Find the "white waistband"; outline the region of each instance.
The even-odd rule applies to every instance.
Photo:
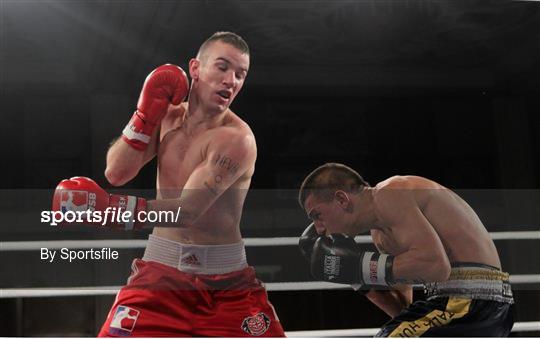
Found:
[[[247,263],[244,244],[242,241],[237,243],[221,245],[203,245],[185,244],[173,241],[150,234],[143,260],[157,262],[177,269],[184,272],[196,274],[224,274],[240,270],[247,267]]]

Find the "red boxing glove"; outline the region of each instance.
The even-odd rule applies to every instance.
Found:
[[[112,194],[108,193],[99,186],[96,182],[89,178],[83,177],[74,177],[68,180],[63,180],[57,185],[53,198],[52,211],[58,211],[62,213],[64,217],[64,221],[60,225],[72,224],[76,222],[93,225],[102,225],[116,229],[129,230],[138,229],[142,228],[144,224],[137,219],[139,211],[146,211],[147,204],[145,199],[132,196]],[[68,218],[66,213],[72,211],[71,220],[75,214],[80,214],[78,221],[66,221]],[[131,217],[122,219],[120,212],[126,217],[126,211],[130,212]]]
[[[147,77],[144,83],[137,105],[137,109],[123,131],[122,139],[137,150],[144,151],[150,142],[154,129],[167,112],[169,104],[177,105],[181,103],[187,95],[189,90],[189,83],[185,72],[178,66],[170,64],[165,64],[152,71]]]

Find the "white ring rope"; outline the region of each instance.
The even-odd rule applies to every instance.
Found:
[[[0,299],[5,298],[21,298],[44,297],[90,296],[105,295],[113,295],[117,293],[122,286],[89,286],[85,287],[58,287],[36,288],[10,288],[0,289]],[[350,289],[351,287],[347,285],[326,282],[312,281],[307,281],[303,282],[285,282],[265,283],[267,291],[296,291],[319,290],[329,290]],[[540,274],[532,275],[511,275],[510,282],[514,284],[540,284]],[[419,284],[414,287],[421,287]]]
[[[128,249],[145,248],[147,240],[127,239],[129,240],[110,240],[55,240],[33,241],[18,241],[0,242],[0,251],[25,251],[38,250],[42,248],[55,249],[67,248],[88,249],[100,247],[100,248],[107,247],[118,249]],[[245,245],[250,247],[291,246],[298,244],[298,237],[275,237],[271,238],[244,238]],[[490,234],[493,240],[540,240],[540,231],[517,231],[515,232],[491,232]],[[355,239],[358,243],[372,243],[371,236],[365,235],[361,236],[356,236]]]
[[[130,249],[145,248],[148,240],[142,240],[131,239],[127,240],[56,240],[34,241],[20,241],[0,242],[0,251],[26,251],[39,250],[42,248],[46,248],[53,250],[64,248],[85,249],[98,248]]]
[[[285,333],[287,337],[309,337],[313,338],[322,337],[371,337],[375,335],[379,330],[379,328],[365,328],[361,329],[351,329],[329,330],[300,331],[289,331]],[[512,329],[512,332],[523,332],[540,331],[540,321],[534,321],[530,322],[521,322],[515,323]]]
[[[490,234],[493,240],[536,240],[540,239],[540,231],[507,231],[505,232],[490,232]]]
[[[341,337],[339,338],[348,337],[373,337],[381,329],[377,328],[364,328],[362,329],[351,329],[329,330],[322,330],[300,331],[288,331],[284,333],[288,337],[307,337],[311,338],[330,337]]]

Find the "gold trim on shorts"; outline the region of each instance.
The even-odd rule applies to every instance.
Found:
[[[499,280],[504,282],[509,280],[509,275],[508,273],[493,269],[471,268],[461,267],[456,268],[452,268],[451,271],[450,276],[448,280]]]
[[[463,317],[469,313],[470,307],[472,299],[454,298],[450,297],[448,300],[446,307],[444,311],[436,309],[418,319],[413,321],[403,322],[389,334],[389,337],[418,337],[422,335],[431,328],[444,326],[449,324],[452,321]]]

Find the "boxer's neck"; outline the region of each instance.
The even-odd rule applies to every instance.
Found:
[[[204,110],[204,106],[200,104],[196,97],[190,95],[186,111],[183,120],[182,126],[189,135],[195,135],[201,132],[215,128],[224,125],[228,111],[228,109],[223,112],[215,113],[211,113]]]
[[[355,209],[356,219],[354,224],[356,228],[356,234],[364,233],[366,231],[373,228],[378,222],[377,213],[376,215],[373,199],[373,191],[371,187],[365,187],[356,197],[355,205]]]

